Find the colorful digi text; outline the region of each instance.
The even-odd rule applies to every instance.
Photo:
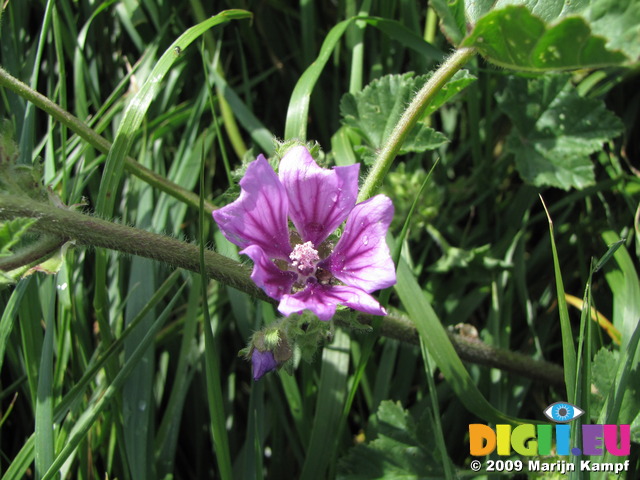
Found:
[[[474,457],[484,457],[495,452],[500,457],[510,457],[506,459],[487,459],[483,461],[477,458],[470,461],[470,467],[473,471],[496,472],[556,472],[560,474],[577,471],[609,472],[616,474],[628,471],[630,461],[623,458],[630,454],[630,425],[602,424],[582,424],[577,432],[572,432],[571,422],[582,415],[584,411],[578,407],[567,402],[557,402],[548,406],[543,412],[553,423],[511,425],[507,424],[498,424],[493,428],[484,424],[469,424],[469,433],[470,455]],[[588,457],[601,456],[608,454],[611,461],[597,461]],[[573,454],[575,461],[557,459]],[[572,439],[576,444],[571,446]],[[518,455],[525,458],[518,459]]]

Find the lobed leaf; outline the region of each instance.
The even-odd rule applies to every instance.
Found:
[[[585,19],[578,17],[568,17],[555,24],[547,24],[523,6],[512,6],[502,9],[492,11],[480,19],[471,33],[460,45],[474,48],[489,61],[502,67],[511,69],[538,72],[610,66],[622,64],[628,60],[627,56],[621,52],[607,49],[605,39],[593,35],[589,26]]]
[[[541,71],[591,68],[623,64],[637,60],[640,55],[640,21],[640,3],[634,0],[586,0],[570,2],[559,2],[555,0],[456,0],[452,1],[434,0],[432,5],[442,20],[443,31],[451,43],[458,46],[476,47],[487,60],[505,68],[530,71]]]
[[[367,151],[372,152],[382,147],[383,143],[390,134],[407,106],[415,94],[429,79],[428,74],[416,77],[411,73],[400,75],[388,75],[374,81],[361,91],[354,94],[348,93],[343,96],[340,105],[340,109],[344,124],[354,129],[365,140]],[[401,147],[400,154],[432,150],[444,144],[449,140],[441,133],[436,131],[423,122],[419,122],[409,134]],[[426,108],[421,119],[425,119],[447,101],[476,79],[465,70],[457,73]]]
[[[622,133],[622,123],[614,114],[607,110],[601,101],[579,96],[565,75],[535,79],[511,78],[505,91],[497,97],[499,108],[511,118],[514,128],[506,140],[507,150],[514,154],[518,171],[524,180],[536,186],[552,186],[565,189],[576,188],[580,189],[595,183],[594,169],[589,155],[600,149],[603,143]]]
[[[416,418],[398,403],[386,400],[381,403],[376,415],[377,421],[370,435],[372,439],[368,443],[355,446],[340,463],[338,478],[347,480],[378,478],[443,478],[443,471],[438,458],[434,453],[436,449],[431,435],[424,435],[420,432],[429,432],[433,429],[429,417],[430,413],[428,409],[420,418]]]

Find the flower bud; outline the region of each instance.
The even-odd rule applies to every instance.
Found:
[[[253,378],[257,381],[268,372],[279,368],[292,357],[292,352],[288,341],[281,330],[272,328],[265,331],[256,332],[252,339],[250,347],[250,359],[252,363],[253,373]]]

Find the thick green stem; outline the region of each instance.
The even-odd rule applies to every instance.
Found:
[[[458,334],[451,332],[447,333],[456,351],[462,360],[499,369],[549,384],[560,386],[564,385],[563,369],[558,365],[544,361],[533,359],[529,356],[508,350],[491,346],[476,338]],[[386,337],[395,339],[406,343],[419,344],[419,335],[413,323],[408,319],[394,313],[390,313],[385,317],[380,327],[380,334]],[[375,317],[368,315],[360,315],[359,322],[370,325]]]
[[[99,151],[106,154],[111,149],[111,143],[92,129],[79,119],[46,97],[12,76],[0,66],[0,86],[5,87],[36,106],[73,131]],[[152,186],[196,209],[199,207],[199,196],[187,190],[143,166],[131,157],[126,157],[124,166],[127,171]],[[213,204],[205,201],[205,209],[210,212],[216,208]]]
[[[379,152],[373,166],[369,172],[362,188],[359,193],[358,202],[363,201],[371,197],[381,184],[391,165],[398,153],[406,137],[417,122],[426,107],[435,96],[456,72],[460,70],[475,53],[475,48],[460,48],[455,52],[437,69],[429,80],[416,95],[403,114]]]
[[[34,231],[47,235],[46,242],[74,241],[79,244],[96,247],[103,247],[164,262],[173,266],[200,273],[199,246],[170,237],[111,222],[72,210],[57,207],[22,196],[0,193],[0,221],[21,217],[36,218],[37,222],[31,227]],[[451,333],[450,338],[459,355],[463,360],[504,370],[547,383],[559,385],[563,383],[562,369],[556,365],[541,361],[536,361],[525,355],[492,347],[478,340]],[[250,270],[240,263],[206,249],[204,263],[207,276],[237,289],[259,299],[274,303],[250,278]],[[418,332],[411,322],[396,314],[388,314],[383,320],[380,329],[382,335],[405,342],[418,344]],[[371,324],[374,317],[361,313],[358,320],[364,324]],[[338,323],[342,323],[338,314],[335,319]]]
[[[9,256],[0,257],[0,271],[10,271],[21,267],[34,265],[43,261],[43,259],[50,256],[57,251],[64,245],[65,241],[58,237],[42,236],[37,242],[22,249]]]
[[[8,195],[3,193],[0,196],[0,221],[21,217],[36,218],[37,222],[31,228],[36,231],[57,237],[63,240],[70,240],[83,245],[108,248],[121,252],[158,260],[168,264],[199,273],[199,247],[174,238],[111,222],[75,211],[38,202],[23,196]],[[250,278],[248,268],[237,262],[207,249],[205,253],[207,276],[245,292],[258,299],[271,300],[255,284]]]

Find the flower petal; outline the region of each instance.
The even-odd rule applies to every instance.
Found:
[[[281,299],[283,295],[288,294],[297,278],[297,274],[290,271],[283,271],[269,259],[261,247],[255,245],[251,245],[239,252],[250,257],[254,263],[251,279],[271,297],[277,300]]]
[[[309,284],[304,290],[292,295],[284,295],[281,300],[278,309],[283,315],[288,316],[294,313],[301,313],[305,310],[311,310],[320,320],[327,321],[331,319],[335,313],[337,306],[337,302],[326,294],[326,290],[322,285],[314,284]]]
[[[359,288],[368,293],[394,285],[396,281],[395,269],[385,238],[389,226],[393,216],[393,205],[388,197],[380,194],[366,201],[356,205],[348,217],[343,233],[332,254],[319,264],[320,268],[328,270],[337,278],[348,285]]]
[[[249,164],[245,175],[240,182],[241,190],[239,198],[230,204],[213,212],[213,216],[223,234],[228,240],[242,248],[252,245],[259,245],[269,258],[279,258],[287,260],[291,250],[289,239],[287,213],[288,215],[288,205],[286,193],[276,174],[263,155],[259,155],[257,159]]]
[[[299,146],[291,149],[284,155],[279,167],[279,173],[280,179],[286,190],[289,201],[289,215],[293,223],[300,234],[303,242],[311,241],[316,247],[323,242],[347,217],[355,204],[358,191],[358,182],[359,164],[337,167],[330,170],[319,167],[305,147]]]
[[[301,313],[305,310],[311,310],[321,321],[327,321],[332,318],[338,305],[344,305],[363,312],[375,315],[383,315],[387,313],[372,296],[360,289],[348,286],[310,284],[304,290],[293,295],[284,295],[281,300],[278,309],[283,315],[287,316],[293,313]]]
[[[253,375],[254,381],[258,380],[267,373],[277,368],[278,364],[275,359],[271,351],[265,351],[263,352],[259,350],[254,348],[252,352],[251,360],[253,369]]]
[[[374,315],[386,315],[386,311],[378,302],[378,301],[366,292],[356,287],[344,285],[333,285],[335,286],[326,287],[326,295],[336,300],[340,304],[362,312]]]

